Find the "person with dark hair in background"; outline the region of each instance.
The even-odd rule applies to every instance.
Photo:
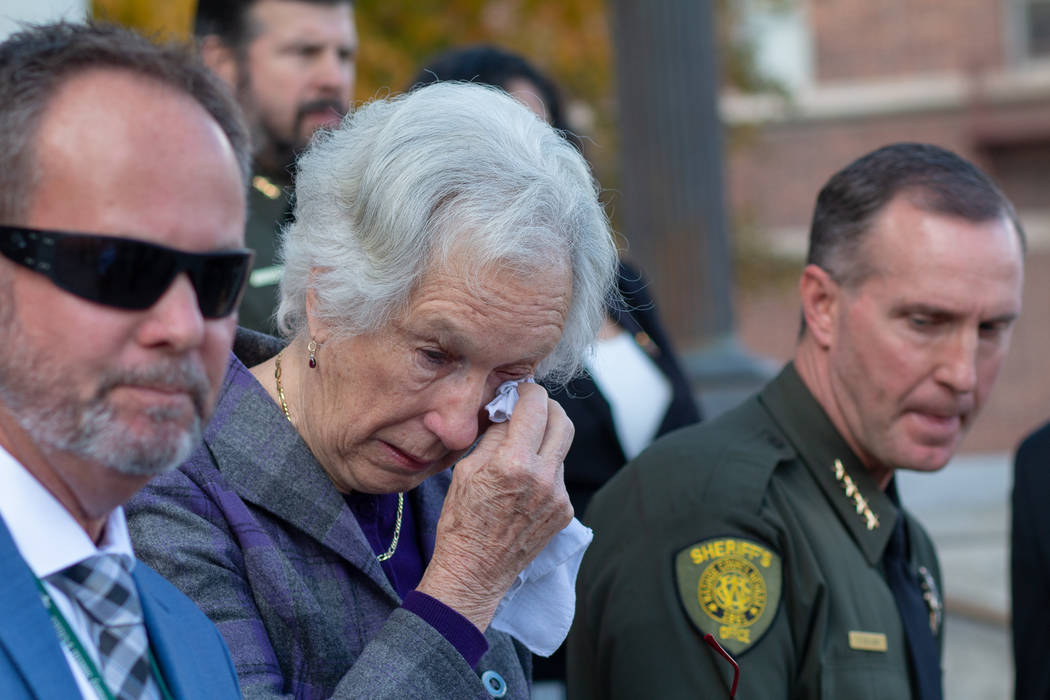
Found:
[[[254,175],[249,192],[246,242],[257,254],[240,312],[240,326],[267,333],[275,332],[274,320],[281,269],[276,253],[280,228],[291,219],[295,159],[318,129],[335,127],[346,112],[353,93],[358,42],[351,0],[198,0],[194,29],[203,61],[229,85],[245,113],[252,134]]]
[[[858,159],[833,176],[818,195],[800,287],[804,323],[793,360],[755,396],[719,418],[661,439],[625,468],[596,495],[586,516],[597,534],[580,570],[576,618],[569,639],[569,694],[575,698],[729,697],[735,669],[709,645],[718,643],[739,661],[739,698],[846,698],[939,700],[941,696],[942,597],[939,564],[930,538],[901,505],[893,477],[897,469],[937,471],[951,458],[992,388],[1021,308],[1024,238],[1011,205],[983,172],[956,155],[933,145],[902,143],[883,147]]]
[[[610,299],[606,306],[606,319],[593,357],[586,362],[587,373],[576,377],[564,387],[550,386],[551,396],[561,404],[575,426],[575,437],[565,461],[565,482],[576,513],[583,514],[593,494],[627,462],[660,435],[700,420],[699,410],[688,381],[680,367],[641,273],[621,260],[618,271],[618,298]],[[500,87],[558,129],[577,149],[583,146],[568,124],[560,95],[553,82],[519,55],[491,46],[482,45],[449,51],[433,60],[419,72],[412,84],[417,87],[439,81],[466,81]],[[562,648],[549,658],[534,658],[535,680],[565,682],[565,654]]]
[[[239,698],[238,682],[227,648],[213,625],[190,600],[134,556],[122,504],[155,476],[176,468],[196,447],[219,394],[236,325],[236,308],[251,264],[251,252],[242,248],[249,142],[238,108],[221,82],[183,48],[157,46],[126,29],[62,23],[28,28],[0,43],[0,312],[0,584],[0,698]]]
[[[1026,437],[1017,449],[1014,464],[1014,480],[1012,492],[1010,567],[1013,648],[1016,672],[1014,690],[1016,700],[1050,698],[1050,665],[1046,662],[1050,654],[1050,622],[1046,613],[1050,592],[1050,510],[1046,506],[1046,494],[1050,492],[1050,424],[1045,424]]]
[[[479,45],[450,50],[436,57],[421,69],[410,85],[411,89],[440,81],[455,81],[470,82],[497,87],[509,93],[558,130],[578,149],[582,151],[582,142],[570,127],[562,100],[558,89],[552,80],[536,68],[522,56],[492,45]]]

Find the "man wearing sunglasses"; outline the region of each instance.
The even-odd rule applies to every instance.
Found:
[[[196,446],[223,377],[236,323],[236,309],[252,257],[243,247],[247,137],[236,106],[217,79],[179,49],[155,46],[125,30],[66,23],[27,29],[0,44],[0,412],[0,698],[102,698],[237,697],[240,692],[228,653],[215,628],[191,602],[133,556],[121,505],[154,475],[176,467]]]

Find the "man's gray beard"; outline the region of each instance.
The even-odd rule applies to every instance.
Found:
[[[118,421],[116,410],[102,397],[95,396],[89,403],[76,405],[68,402],[50,408],[42,405],[24,405],[15,413],[19,422],[37,444],[68,453],[128,475],[153,476],[175,468],[187,459],[200,442],[201,430],[201,417],[195,414],[188,430],[170,423],[180,417],[167,408],[150,408],[143,414],[155,427],[143,435],[134,435]],[[0,384],[0,396],[12,406],[5,388]]]
[[[155,475],[171,470],[186,460],[199,443],[203,416],[207,414],[208,379],[201,368],[187,360],[173,360],[136,370],[110,369],[100,377],[95,395],[85,402],[69,391],[64,381],[61,363],[28,345],[26,336],[8,310],[0,312],[0,332],[5,337],[4,349],[0,354],[0,399],[38,447],[67,453],[128,475]],[[160,406],[148,409],[139,417],[149,419],[152,429],[134,433],[120,421],[117,409],[108,402],[109,394],[114,388],[127,385],[165,386],[185,388],[194,402],[194,418],[187,429],[176,423],[183,412]]]

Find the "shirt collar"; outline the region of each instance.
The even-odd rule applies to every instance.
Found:
[[[0,445],[0,483],[5,485],[0,491],[0,514],[23,558],[37,577],[42,579],[96,554],[112,554],[118,556],[129,570],[135,561],[123,509],[119,506],[110,513],[104,526],[101,542],[97,547],[81,526],[51,493],[10,454]]]
[[[898,509],[850,448],[798,374],[793,363],[789,363],[775,380],[765,387],[759,397],[797,452],[842,522],[870,563],[874,564],[880,560],[898,517]]]

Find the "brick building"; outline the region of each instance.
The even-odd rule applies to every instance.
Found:
[[[971,158],[997,179],[1016,205],[1029,236],[1023,312],[994,392],[962,447],[969,452],[1010,452],[1031,429],[1050,418],[1050,358],[1050,191],[1050,0],[733,0],[756,4],[793,3],[792,11],[772,14],[754,13],[750,27],[761,65],[787,88],[788,97],[723,95],[721,108],[726,122],[739,127],[726,165],[737,235],[752,226],[765,250],[779,251],[791,260],[790,269],[801,263],[811,210],[819,187],[833,172],[858,155],[891,141],[914,140],[938,143]],[[738,324],[741,341],[751,351],[782,362],[792,356],[798,326],[797,277],[789,275],[740,287]]]
[[[1050,240],[1050,0],[792,0],[788,9],[770,11],[762,0],[742,0],[753,5],[746,28],[758,51],[758,67],[786,87],[786,95],[724,95],[721,105],[725,123],[742,128],[729,153],[728,184],[735,220],[749,222],[774,249],[789,254],[800,254],[815,194],[829,175],[857,155],[888,142],[907,140],[935,142],[969,157],[991,174],[1016,204],[1035,245]]]

